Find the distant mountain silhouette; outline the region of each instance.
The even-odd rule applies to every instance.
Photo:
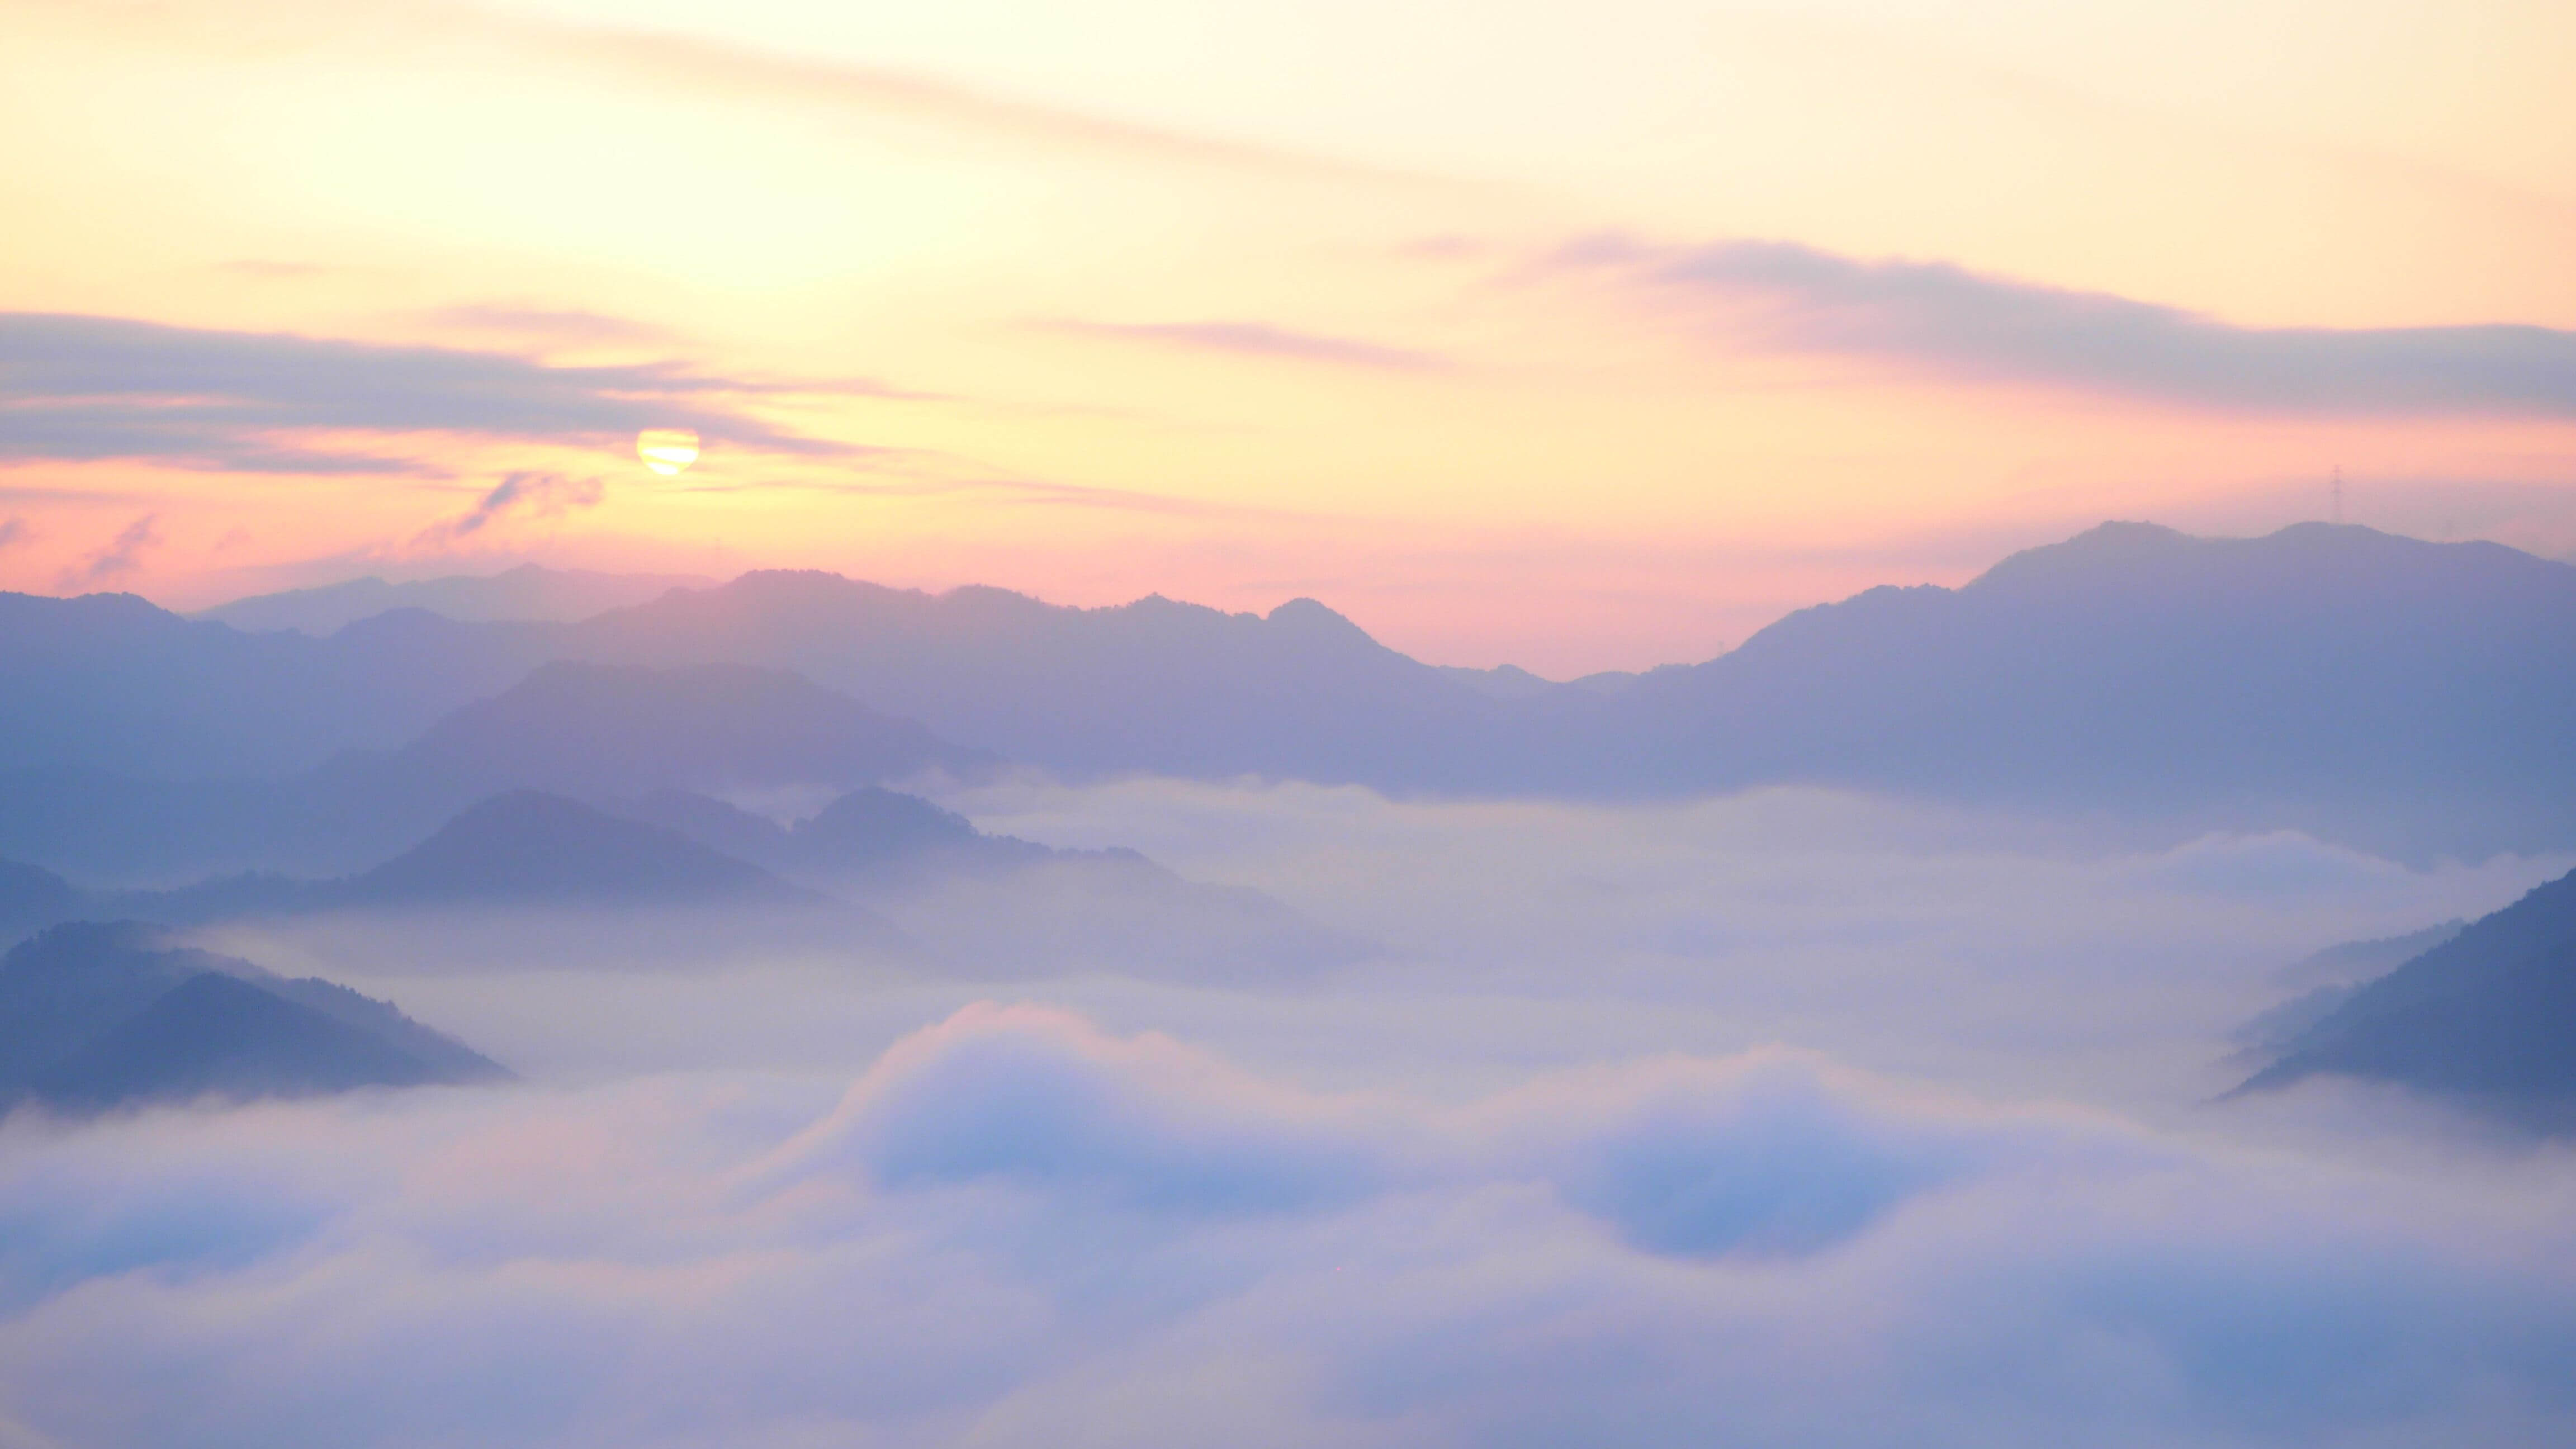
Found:
[[[1326,928],[1278,899],[1254,889],[1187,881],[1131,849],[1066,850],[977,830],[966,818],[918,797],[874,787],[839,796],[814,815],[785,826],[706,797],[668,791],[608,807],[659,824],[793,878],[816,883],[893,913],[908,933],[979,969],[1033,975],[1094,968],[1141,974],[1205,971],[1303,973],[1360,960],[1374,951],[1372,944]]]
[[[0,961],[0,1095],[25,1084],[32,1075],[123,1020],[137,1014],[161,995],[194,975],[236,964],[204,951],[163,948],[165,933],[156,926],[127,923],[59,925],[11,949]]]
[[[2292,1045],[2311,1028],[2331,1015],[2372,979],[2382,975],[2456,936],[2467,923],[2456,919],[2396,937],[2341,943],[2318,951],[2275,972],[2274,979],[2286,986],[2307,988],[2298,995],[2250,1018],[2229,1034],[2244,1060],[2266,1060]]]
[[[2288,1048],[2351,999],[2363,983],[2323,983],[2251,1017],[2229,1033],[2229,1040],[2240,1049],[2231,1060],[2238,1065],[2267,1060]]]
[[[428,1071],[427,1082],[465,1082],[506,1078],[512,1074],[455,1039],[410,1019],[391,1003],[366,996],[346,986],[316,977],[286,978],[265,974],[243,977],[277,997],[380,1040],[421,1064]]]
[[[211,1095],[235,1098],[302,1095],[366,1087],[504,1079],[509,1073],[469,1048],[406,1017],[392,1006],[320,979],[285,980],[242,960],[173,945],[157,926],[125,922],[56,926],[0,957],[0,1110],[29,1099],[68,1112]]]
[[[677,592],[573,626],[568,648],[580,657],[663,664],[736,660],[792,670],[957,739],[1074,775],[1143,769],[1193,776],[1256,774],[1446,789],[1490,787],[1507,778],[1503,702],[1379,644],[1347,619],[1309,598],[1289,601],[1265,616],[1229,613],[1154,596],[1113,608],[1064,608],[1001,589],[970,587],[936,595],[857,582],[827,573],[752,572],[718,589]]]
[[[345,771],[424,782],[473,798],[502,788],[539,788],[591,798],[668,788],[755,788],[796,785],[854,786],[934,771],[962,777],[988,775],[1000,762],[988,752],[950,745],[913,721],[889,717],[786,671],[723,663],[667,669],[559,662],[542,667],[497,697],[458,709],[388,759],[344,766]]]
[[[2274,977],[2286,986],[2358,985],[2386,973],[2458,935],[2468,923],[2455,918],[2414,932],[2387,938],[2349,942],[2327,947],[2278,970]]]
[[[709,587],[719,580],[693,575],[621,574],[552,569],[527,563],[492,576],[459,575],[396,583],[372,575],[332,585],[247,597],[200,611],[191,617],[221,622],[246,632],[293,630],[324,637],[352,623],[396,609],[415,608],[458,621],[572,621],[647,600],[675,587]]]
[[[75,918],[88,907],[90,896],[59,875],[37,867],[0,859],[0,941],[7,941],[47,925]]]
[[[66,600],[0,592],[0,775],[87,768],[147,780],[200,781],[278,775],[311,768],[339,751],[397,746],[467,701],[495,694],[559,652],[552,645],[561,624],[462,624],[414,609],[382,614],[320,640],[294,633],[248,634],[217,622],[187,620],[131,595],[90,595]]]
[[[474,802],[510,789],[529,788],[586,798],[628,797],[662,789],[838,788],[925,774],[975,779],[998,766],[992,755],[946,743],[911,721],[891,718],[786,672],[727,664],[669,669],[559,662],[544,665],[493,697],[466,704],[396,751],[347,753],[319,768],[281,781],[151,784],[85,771],[28,771],[0,781],[0,854],[43,860],[86,875],[163,878],[255,866],[317,874],[343,870],[408,844]],[[7,919],[9,882],[0,878],[0,926]]]
[[[562,796],[522,789],[495,797],[465,811],[417,846],[384,864],[333,885],[326,896],[332,905],[372,907],[474,904],[574,905],[823,904],[826,898],[788,884],[759,867],[719,853],[668,829],[607,814]]]
[[[1963,587],[1882,588],[1793,614],[1706,663],[1553,685],[1517,671],[1447,671],[1405,658],[1311,599],[1255,617],[1151,598],[1115,608],[1068,609],[992,588],[924,595],[816,573],[760,572],[711,589],[681,589],[574,623],[461,624],[412,610],[379,615],[321,640],[182,620],[126,596],[0,600],[0,855],[95,875],[148,811],[151,792],[89,771],[190,780],[313,769],[335,750],[387,750],[552,659],[670,668],[718,665],[784,669],[955,743],[1077,778],[1132,772],[1362,783],[1391,791],[1663,798],[1801,781],[2205,828],[2296,828],[2415,859],[2576,844],[2576,575],[2576,568],[2489,543],[2433,544],[2350,526],[2302,524],[2259,539],[2199,539],[2145,524],[2106,524],[2067,542],[2018,553]],[[168,810],[178,824],[281,809],[295,828],[338,828],[354,842],[383,810],[324,791],[289,806],[244,802],[238,786],[207,783]],[[746,733],[731,766],[798,749],[794,730]],[[708,789],[715,781],[668,780],[624,790]]]
[[[1634,746],[1631,756],[1596,755],[1604,784],[1664,793],[1789,780],[1899,790],[1958,799],[2188,818],[2204,824],[2301,828],[2416,858],[2576,841],[2576,672],[2576,569],[2488,543],[2432,544],[2349,526],[2301,524],[2260,539],[2201,539],[2144,524],[2107,524],[2066,543],[2018,553],[1963,588],[1882,588],[1787,617],[1716,661],[1648,674],[1610,701]]]
[[[2266,1091],[2323,1073],[2396,1083],[2549,1128],[2576,1130],[2576,873],[2538,887],[2511,906],[2477,921],[2389,973],[2354,990],[2338,1006],[2288,1041],[2275,1062],[2239,1087],[2239,1093]]]
[[[2303,524],[2257,539],[2204,539],[2145,524],[2106,524],[2067,542],[2016,554],[1964,587],[1883,588],[1789,616],[1718,659],[1625,679],[1554,686],[1497,671],[1471,683],[1388,650],[1323,605],[1301,599],[1259,618],[1152,599],[1114,609],[1065,609],[989,588],[925,596],[819,574],[753,573],[715,590],[679,591],[566,628],[567,654],[645,663],[748,662],[792,669],[950,737],[1075,776],[1135,769],[1200,777],[1283,776],[1402,790],[1672,796],[1790,781],[1884,789],[1993,803],[2179,817],[2203,825],[2302,828],[2417,857],[2576,841],[2576,788],[2576,761],[2559,743],[2576,735],[2576,568],[2489,543],[2433,544],[2344,525]]]
[[[785,826],[717,800],[684,792],[666,791],[607,806],[618,813],[667,827],[708,845],[781,872],[838,876],[873,875],[887,880],[954,870],[993,871],[1101,852],[1062,852],[1016,838],[982,834],[966,818],[914,795],[872,787],[837,796],[814,815]],[[1141,863],[1144,858],[1131,852],[1114,853]]]
[[[157,998],[151,1005],[30,1079],[32,1094],[56,1106],[94,1109],[138,1101],[184,1100],[210,1094],[234,1098],[313,1095],[369,1086],[418,1086],[437,1080],[431,1068],[381,1039],[220,972],[199,973]]]
[[[509,791],[471,806],[406,850],[362,873],[335,879],[301,879],[265,872],[225,876],[167,890],[83,890],[45,872],[27,872],[42,887],[28,894],[50,909],[25,919],[23,930],[83,919],[125,918],[167,926],[199,925],[231,919],[360,910],[729,906],[826,909],[858,939],[892,938],[896,933],[874,916],[787,882],[761,867],[710,848],[676,831],[546,792]],[[0,863],[0,885],[26,869]]]

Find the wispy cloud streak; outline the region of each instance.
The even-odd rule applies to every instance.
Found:
[[[507,475],[464,514],[427,529],[415,542],[422,545],[443,544],[480,532],[485,526],[506,515],[556,517],[573,510],[595,507],[605,498],[605,483],[597,477],[576,478],[554,473],[516,472]]]
[[[157,514],[146,514],[133,520],[107,545],[91,555],[79,566],[66,570],[61,582],[68,589],[95,584],[132,571],[138,566],[144,551],[160,543]]]
[[[1053,320],[1037,324],[1049,331],[1199,351],[1209,351],[1379,370],[1426,372],[1446,370],[1451,363],[1436,354],[1350,339],[1300,332],[1257,321],[1211,321],[1153,324],[1126,324],[1071,320]]]
[[[324,46],[371,57],[457,47],[482,65],[515,56],[556,70],[672,97],[790,107],[875,121],[909,122],[965,139],[1114,162],[1186,166],[1289,181],[1454,188],[1465,183],[1337,157],[1119,116],[1079,105],[1002,94],[927,71],[843,58],[792,54],[691,31],[577,22],[454,4],[383,7],[287,3],[249,7],[180,0],[127,12],[54,0],[14,0],[14,7],[112,29],[120,39],[230,58],[302,55]]]
[[[703,36],[641,29],[581,26],[448,10],[446,18],[502,44],[553,62],[644,85],[662,93],[696,94],[771,104],[795,104],[916,120],[957,132],[1025,145],[1314,180],[1421,183],[1424,179],[1345,161],[1098,114],[1082,109],[997,96],[932,75],[890,67],[779,54]]]
[[[550,308],[526,303],[485,302],[458,304],[417,313],[418,319],[441,327],[575,345],[664,343],[673,339],[669,330],[654,325],[583,309]]]
[[[804,391],[792,385],[712,376],[672,362],[606,367],[556,367],[501,353],[176,327],[127,319],[75,315],[0,313],[0,462],[136,458],[213,472],[412,473],[431,471],[388,448],[351,451],[339,440],[351,434],[449,433],[563,443],[603,443],[652,425],[686,427],[735,446],[781,454],[835,458],[853,451],[847,445],[786,432],[738,410],[730,400],[747,395]]]
[[[1990,276],[1942,262],[1860,261],[1792,243],[1737,241],[1697,247],[1663,247],[1607,236],[1569,246],[1551,260],[1558,270],[1618,272],[1666,294],[1699,295],[1728,308],[1727,319],[1767,345],[1789,350],[1879,358],[1960,380],[2059,386],[2203,408],[2287,413],[2576,417],[2576,332],[2512,324],[2345,329],[2245,327],[2193,312],[2109,294],[2059,289]]]

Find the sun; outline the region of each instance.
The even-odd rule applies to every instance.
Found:
[[[693,431],[682,429],[645,429],[636,436],[637,455],[649,470],[661,476],[675,476],[689,467],[699,456],[699,436]]]

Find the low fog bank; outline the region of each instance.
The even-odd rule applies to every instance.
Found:
[[[1080,789],[1021,779],[947,797],[986,828],[1072,848],[1119,840],[1195,879],[1255,885],[1328,925],[1383,944],[1381,957],[1333,978],[1342,991],[1417,1000],[1422,1019],[1377,1039],[1369,1055],[1422,1058],[1510,1018],[1491,1045],[1509,1071],[1659,1050],[1730,1052],[1772,1042],[1816,1049],[1871,1069],[2015,1095],[2068,1096],[2142,1110],[2198,1102],[2239,1080],[2227,1038],[2246,1018],[2297,993],[2280,969],[2334,943],[2392,936],[2493,911],[2576,864],[2576,856],[2514,857],[2413,867],[2291,833],[2154,841],[2123,824],[1968,811],[1849,792],[1779,788],[1680,805],[1627,807],[1392,801],[1364,789],[1142,780]]]
[[[981,828],[1075,850],[1133,846],[1196,886],[1096,872],[937,877],[865,897],[919,948],[866,951],[743,912],[241,922],[210,934],[212,944],[282,971],[327,976],[391,998],[523,1071],[564,1080],[701,1068],[855,1071],[901,1033],[997,989],[1066,1004],[1121,1029],[1165,1029],[1314,1088],[1377,1087],[1448,1098],[1495,1089],[1536,1070],[1674,1051],[1721,1055],[1772,1044],[1815,1050],[1856,1067],[2006,1097],[2080,1101],[2182,1123],[2246,1075],[2231,1036],[2250,1017],[2299,993],[2281,969],[2323,947],[2488,913],[2576,861],[2511,857],[2418,870],[2288,833],[2146,845],[2115,829],[1941,809],[1834,791],[1772,790],[1688,805],[1622,808],[1392,801],[1363,789],[1138,781],[1080,789],[1019,780],[946,796]],[[1238,909],[1226,886],[1276,899]]]
[[[838,1083],[764,1073],[706,1073],[135,1116],[79,1131],[13,1118],[0,1143],[0,1444],[255,1444],[641,1446],[1450,1446],[1755,1442],[1783,1446],[2543,1446],[2576,1433],[2576,1161],[2563,1151],[2461,1157],[2434,1173],[2191,1141],[2080,1110],[2012,1107],[1890,1082],[1792,1050],[1587,1067],[1446,1103],[1394,1091],[1315,1093],[1162,1035],[1118,1033],[1048,1008],[976,1006],[908,1036]]]
[[[0,1447],[195,1443],[801,1449],[805,1446],[1457,1446],[1754,1442],[1786,1449],[2558,1445],[2576,1434],[2576,1148],[2488,1131],[2391,1090],[2324,1081],[2224,1105],[2234,1027],[2311,984],[2287,968],[2327,946],[2485,914],[2570,865],[2550,858],[2416,869],[2288,834],[2143,844],[2124,834],[1806,790],[1634,809],[1391,801],[1363,790],[1138,781],[1079,789],[1018,780],[947,797],[980,827],[1074,850],[1133,845],[1204,891],[1124,869],[1106,907],[1086,874],[931,878],[868,897],[906,942],[864,948],[758,910],[340,913],[211,929],[209,945],[387,997],[523,1073],[521,1083],[131,1114],[79,1126],[23,1112],[0,1124]],[[1337,948],[1279,957],[1282,910]]]

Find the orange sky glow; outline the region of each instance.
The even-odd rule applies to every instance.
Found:
[[[131,590],[175,608],[368,573],[417,578],[521,563],[709,573],[788,565],[931,589],[986,582],[1082,605],[1159,593],[1239,610],[1317,596],[1394,646],[1436,663],[1517,663],[1554,676],[1709,657],[1786,611],[1876,583],[1961,582],[2004,553],[2119,517],[2242,534],[2327,515],[2334,468],[2352,522],[2576,554],[2576,6],[2496,0],[2102,0],[1312,4],[517,0],[485,6],[0,0],[0,589]],[[642,427],[699,432],[696,465],[661,477],[636,457]]]

